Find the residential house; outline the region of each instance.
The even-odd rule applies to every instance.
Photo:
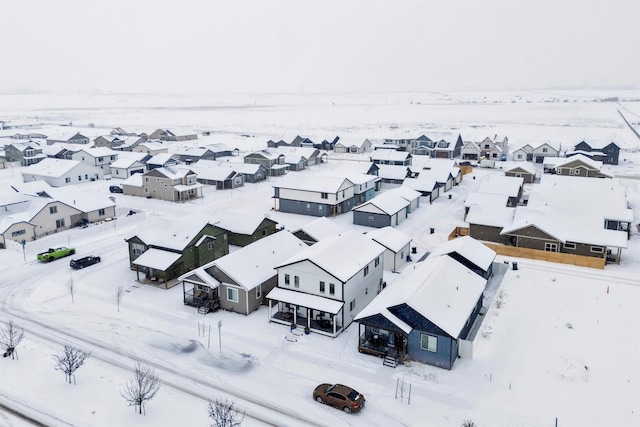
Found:
[[[172,150],[171,156],[178,161],[185,164],[190,165],[200,160],[216,160],[216,154],[208,148],[204,147],[179,147]]]
[[[465,199],[464,203],[465,213],[465,219],[472,205],[492,206],[500,208],[503,207],[515,207],[510,205],[509,200],[509,196],[506,194],[492,194],[476,192],[470,192]]]
[[[513,161],[533,161],[533,152],[534,150],[532,146],[528,144],[526,144],[513,152],[512,157]]]
[[[461,158],[464,160],[471,160],[478,161],[482,156],[482,151],[480,147],[479,143],[472,141],[464,141],[463,145],[461,149]]]
[[[320,217],[312,221],[293,231],[294,232],[291,233],[310,246],[318,242],[326,237],[338,234],[345,231],[331,220],[326,217]]]
[[[135,147],[146,140],[146,138],[135,135],[127,135],[112,134],[108,135],[101,135],[93,140],[95,147],[105,147],[117,151],[131,151]]]
[[[196,140],[198,137],[197,133],[190,134],[178,135],[167,129],[157,129],[152,133],[148,135],[148,139],[157,139],[163,141],[179,141],[192,140]]]
[[[5,152],[4,156],[7,162],[20,162],[20,166],[28,166],[38,163],[47,157],[39,144],[33,141],[29,141],[24,143],[13,143],[6,146],[4,152]]]
[[[158,168],[164,168],[176,166],[179,162],[168,153],[162,152],[163,153],[158,153],[147,159],[145,163],[146,163],[147,170],[151,171],[152,170]]]
[[[462,148],[464,144],[461,135],[456,132],[430,132],[427,138],[431,141],[431,152],[429,155],[434,158],[440,158],[451,159],[460,157]]]
[[[407,187],[419,192],[423,196],[428,198],[430,203],[439,197],[441,187],[436,179],[436,175],[428,172],[426,173],[421,173],[418,177],[405,179],[403,183],[403,187]]]
[[[335,153],[345,153],[360,154],[372,151],[372,146],[371,142],[367,139],[350,138],[348,139],[341,137],[335,145],[334,150]]]
[[[97,167],[88,165],[79,161],[49,158],[46,158],[39,162],[26,168],[22,172],[23,182],[29,182],[39,180],[46,181],[51,187],[57,187],[81,183],[103,179],[103,173],[101,169]]]
[[[538,173],[537,169],[534,165],[526,163],[522,163],[507,169],[504,171],[505,176],[511,177],[522,178],[525,184],[529,184],[534,182]]]
[[[370,159],[372,163],[379,165],[389,165],[404,166],[408,166],[412,164],[412,155],[407,152],[392,150],[376,150],[372,152]]]
[[[202,184],[197,182],[197,176],[191,169],[178,167],[172,168],[159,168],[148,171],[141,175],[137,174],[127,179],[123,184],[123,190],[124,194],[164,200],[174,202],[182,202],[202,197]]]
[[[359,323],[358,342],[358,352],[391,358],[393,367],[400,360],[412,360],[446,369],[452,369],[456,360],[463,355],[463,349],[466,343],[472,342],[475,336],[473,331],[478,329],[477,323],[482,322],[482,318],[479,314],[482,307],[486,280],[449,256],[429,257],[424,261],[416,264],[416,268],[407,271],[383,291],[363,310],[356,316],[355,321]]]
[[[384,138],[384,145],[392,145],[396,146],[398,151],[406,152],[407,153],[412,153],[415,148],[417,147],[418,143],[415,138],[408,138],[404,136],[400,136],[388,137]]]
[[[367,236],[385,248],[384,257],[384,263],[385,269],[395,272],[397,271],[410,260],[410,246],[412,241],[411,237],[393,227],[387,226],[366,233]]]
[[[265,297],[278,283],[278,274],[275,267],[303,250],[307,247],[304,243],[287,231],[283,231],[265,237],[229,254],[215,260],[179,277],[183,284],[183,300],[185,304],[199,307],[200,312],[206,312],[218,308],[247,315],[256,310],[265,302]]]
[[[493,274],[493,264],[497,253],[477,240],[469,236],[463,236],[448,241],[439,245],[430,253],[429,257],[448,256],[459,262],[467,268],[480,276],[486,280],[489,280]]]
[[[118,159],[119,153],[106,147],[96,147],[94,148],[84,148],[76,152],[71,155],[71,160],[75,160],[80,161],[88,165],[102,169],[103,175],[110,175],[111,173],[110,165]]]
[[[83,144],[89,144],[91,139],[87,137],[78,132],[68,138],[66,134],[60,135],[49,136],[47,139],[47,145],[51,145],[55,143]]]
[[[375,197],[371,200],[353,208],[353,224],[379,228],[390,226],[394,227],[398,225],[408,217],[410,206],[410,202],[396,194],[383,193]]]
[[[217,143],[204,146],[213,153],[215,157],[214,160],[219,159],[217,158],[224,157],[237,156],[240,151],[236,148],[234,149],[225,144],[221,143]]]
[[[350,211],[355,204],[354,189],[354,184],[346,178],[334,176],[306,175],[290,175],[283,178],[273,185],[274,191],[274,209],[278,211],[313,216],[335,216]]]
[[[141,156],[141,158],[131,157],[128,156],[123,158],[120,158],[111,164],[111,174],[112,178],[117,178],[126,179],[137,173],[142,174],[147,171],[146,165],[142,160],[144,157],[143,153],[139,153]]]
[[[351,172],[346,174],[347,179],[354,184],[354,191],[355,203],[358,204],[363,203],[375,197],[375,193],[381,190],[381,180],[379,177],[369,174],[363,173]]]
[[[402,184],[406,178],[410,176],[411,174],[410,168],[408,166],[404,166],[384,164],[377,164],[373,163],[369,173],[378,177],[382,183],[393,184]]]
[[[574,148],[577,151],[594,152],[603,153],[603,159],[593,159],[601,161],[605,164],[613,165],[617,165],[619,163],[619,159],[620,147],[613,142],[607,143],[588,143],[585,141],[581,141],[580,143],[576,144]]]
[[[517,206],[523,194],[523,190],[524,178],[520,177],[505,176],[494,174],[490,175],[479,183],[476,191],[477,193],[496,194],[505,195],[509,197],[509,202],[508,206]]]
[[[480,241],[492,242],[505,245],[509,243],[507,236],[501,234],[502,230],[512,224],[515,213],[515,208],[511,207],[500,206],[495,204],[472,204],[468,209],[465,220],[469,225],[469,236]]]
[[[272,150],[268,150],[260,150],[249,154],[244,157],[244,163],[253,164],[261,164],[268,172],[270,176],[281,176],[287,173],[288,169],[288,165],[285,164],[285,155],[281,153]]]
[[[163,153],[168,154],[168,146],[164,144],[157,140],[146,140],[132,147],[130,151],[134,152],[145,153],[153,157],[159,154]]]
[[[218,190],[233,189],[238,188],[244,185],[245,181],[244,175],[225,165],[221,165],[217,162],[204,160],[194,164],[189,165],[190,169],[197,174],[197,181],[202,184],[214,186]]]
[[[591,159],[581,154],[577,154],[566,158],[564,162],[557,164],[555,168],[556,174],[560,175],[591,178],[612,178],[613,176],[601,171],[602,163]]]
[[[277,222],[265,216],[259,216],[233,212],[219,211],[214,213],[218,221],[216,225],[227,232],[229,244],[243,247],[273,234],[277,232]]]
[[[532,154],[532,158],[535,163],[544,163],[546,157],[559,157],[560,153],[560,144],[548,142],[549,143],[544,143],[533,149]]]
[[[266,180],[268,172],[264,165],[257,163],[247,163],[200,160],[200,161],[189,166],[200,175],[202,173],[204,179],[207,179],[207,169],[221,169],[229,171],[234,178],[236,175],[242,175],[244,183],[255,183]]]
[[[480,157],[489,160],[506,160],[506,154],[503,150],[503,145],[506,139],[506,138],[502,141],[496,141],[490,137],[486,137],[477,144],[480,149]]]
[[[129,252],[130,268],[136,272],[136,280],[148,284],[160,285],[167,288],[178,283],[176,279],[185,273],[230,253],[226,232],[215,225],[216,221],[203,218],[201,214],[196,217],[182,217],[178,219],[170,219],[154,215],[150,216],[124,240],[128,243]]]
[[[269,301],[269,321],[277,323],[305,327],[312,332],[334,337],[350,325],[357,314],[370,303],[383,286],[384,248],[360,232],[348,231],[337,235],[327,237],[300,252],[276,267],[278,274],[278,285],[266,295]]]

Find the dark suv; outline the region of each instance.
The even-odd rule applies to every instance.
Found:
[[[76,259],[70,261],[70,267],[76,269],[82,269],[88,266],[101,262],[101,261],[100,257],[96,256],[87,256],[82,258]]]
[[[112,193],[123,193],[123,189],[119,186],[117,185],[113,185],[109,187],[109,191]]]

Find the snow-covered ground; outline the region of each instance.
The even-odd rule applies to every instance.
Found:
[[[284,326],[268,323],[265,308],[246,316],[220,311],[204,316],[182,303],[182,287],[165,290],[137,284],[129,268],[125,238],[147,215],[160,214],[177,219],[186,212],[240,211],[259,215],[268,214],[290,231],[315,218],[272,212],[272,180],[227,191],[206,190],[204,199],[178,204],[115,194],[119,219],[46,237],[27,244],[24,253],[18,244],[0,252],[0,321],[12,320],[25,328],[26,338],[18,349],[19,360],[0,359],[0,404],[23,410],[46,425],[105,426],[147,425],[151,426],[208,425],[207,402],[226,396],[247,412],[246,425],[460,426],[464,420],[473,420],[477,426],[575,426],[640,426],[640,237],[635,229],[620,265],[607,266],[605,271],[519,259],[518,270],[508,270],[475,343],[473,359],[459,359],[452,372],[416,363],[394,369],[383,367],[380,359],[358,353],[356,324],[334,339],[318,335],[292,336]],[[630,121],[638,121],[640,102],[591,102],[605,94],[526,93],[518,94],[415,94],[224,97],[67,97],[1,96],[0,119],[17,121],[37,118],[49,125],[70,121],[100,135],[115,127],[150,132],[159,127],[175,130],[213,130],[213,136],[200,138],[197,143],[227,142],[243,151],[264,147],[267,140],[306,134],[328,137],[347,134],[369,137],[403,134],[417,136],[430,130],[453,130],[487,136],[507,134],[513,146],[554,141],[570,146],[582,140],[614,140],[625,149],[614,172],[623,176],[636,224],[640,222],[640,142],[625,125],[616,110],[620,109]],[[425,203],[397,228],[412,236],[419,256],[445,241],[453,226],[464,225],[462,201],[485,176],[500,170],[476,170],[451,192],[452,198],[441,197],[432,204]],[[159,394],[148,404],[146,416],[139,416],[120,395],[136,359],[153,366],[163,382]],[[349,415],[312,401],[311,390],[322,381],[349,384],[367,396],[367,407],[359,414]],[[79,255],[101,255],[103,262],[80,271],[71,271],[66,260],[43,264],[34,261],[37,252],[57,244],[76,246]],[[53,356],[69,341],[94,353],[77,373],[75,386],[65,383],[63,374],[53,369]],[[366,157],[330,154],[328,163],[310,168],[305,174],[328,174],[351,169]],[[21,182],[20,168],[0,170],[0,199],[12,193],[9,184]],[[78,197],[93,192],[107,193],[114,180],[87,183],[74,189]],[[398,381],[411,385],[411,400],[395,398]],[[348,213],[331,220],[346,229],[355,228]],[[23,425],[1,409],[0,425]],[[118,284],[127,290],[118,312],[114,296]],[[77,287],[73,304],[65,283],[72,278]],[[390,287],[398,274],[385,274]],[[619,98],[640,99],[635,92]],[[142,212],[126,217],[130,209]]]

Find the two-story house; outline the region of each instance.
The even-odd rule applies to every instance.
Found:
[[[197,182],[197,176],[191,169],[178,167],[171,168],[159,168],[151,170],[141,175],[139,174],[134,175],[127,179],[123,185],[124,194],[170,201],[175,202],[182,202],[202,197],[202,184]]]
[[[372,163],[380,165],[410,166],[412,163],[412,155],[408,152],[393,150],[376,150],[372,152],[370,159]]]
[[[47,139],[47,145],[51,145],[55,143],[83,144],[90,144],[90,138],[89,138],[78,132],[69,137],[65,134],[49,136]]]
[[[546,157],[559,157],[561,151],[560,144],[548,142],[540,145],[533,149],[532,153],[532,158],[535,163],[544,163]]]
[[[349,179],[337,176],[305,175],[288,175],[273,185],[274,191],[274,209],[278,211],[313,216],[333,216],[347,212],[355,205],[354,184]]]
[[[85,148],[72,154],[71,156],[71,160],[77,160],[89,165],[95,166],[101,169],[105,175],[111,174],[110,165],[118,159],[119,153],[105,147],[97,147],[95,148]]]
[[[384,247],[357,231],[348,231],[337,235],[329,236],[310,246],[276,267],[278,274],[278,285],[266,295],[269,301],[269,321],[277,323],[305,327],[314,332],[334,337],[351,324],[355,316],[383,289]]]
[[[8,162],[20,162],[20,166],[29,166],[38,163],[47,157],[43,152],[43,150],[39,144],[33,141],[29,141],[24,143],[12,143],[5,147],[5,157]]]
[[[264,149],[266,150],[260,150],[249,154],[244,157],[244,162],[251,164],[262,164],[269,172],[269,176],[283,176],[288,170],[288,166],[285,162],[285,155],[277,151]]]
[[[601,153],[603,158],[595,158],[593,159],[601,161],[605,164],[616,165],[619,163],[619,159],[620,147],[613,142],[607,143],[593,143],[595,142],[587,143],[586,141],[582,141],[574,146],[575,151],[583,151],[591,153]]]

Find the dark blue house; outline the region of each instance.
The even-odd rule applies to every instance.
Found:
[[[601,144],[587,143],[586,141],[582,141],[576,145],[575,144],[574,150],[578,151],[591,152],[600,152],[604,154],[601,160],[598,158],[594,160],[602,161],[605,164],[618,165],[619,159],[620,147],[613,142],[606,144]]]
[[[354,318],[359,324],[358,350],[363,353],[399,360],[412,360],[451,370],[460,354],[460,347],[469,343],[467,339],[478,317],[482,305],[486,280],[449,256],[430,256],[386,288],[366,307]]]

